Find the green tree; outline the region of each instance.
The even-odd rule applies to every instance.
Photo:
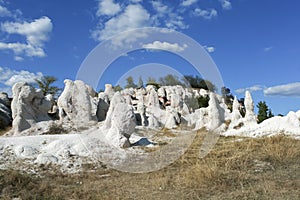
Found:
[[[224,86],[221,88],[221,92],[223,99],[224,97],[225,103],[230,110],[232,111],[232,106],[234,98],[232,94],[231,93],[230,89]]]
[[[206,107],[210,106],[209,105],[209,100],[210,100],[209,96],[204,97],[202,96],[201,96],[197,98],[198,102],[199,108]]]
[[[117,85],[113,87],[114,91],[117,92],[119,91],[119,93],[122,89],[123,88],[119,85]]]
[[[44,76],[40,79],[35,79],[35,80],[39,87],[42,91],[44,95],[50,94],[54,96],[56,96],[61,89],[55,86],[51,86],[53,83],[57,81],[57,78],[53,76]]]
[[[179,79],[177,76],[170,74],[166,75],[165,77],[161,77],[159,80],[160,85],[169,86],[179,85],[183,85],[183,84]]]
[[[133,76],[129,76],[126,80],[127,82],[127,86],[126,84],[125,88],[136,88],[137,86],[134,82],[134,81],[132,77]]]
[[[156,89],[159,89],[160,88],[160,84],[156,82],[156,79],[152,77],[148,77],[146,85],[149,86],[147,85],[151,85],[155,86]]]
[[[144,86],[144,83],[142,77],[141,76],[139,77],[138,88],[140,88]]]
[[[203,89],[208,90],[214,92],[216,91],[216,87],[214,85],[211,81],[205,80],[201,78],[198,76],[185,75],[183,79],[185,85],[194,88]]]
[[[260,123],[267,119],[272,117],[274,116],[271,110],[267,105],[265,101],[260,101],[259,103],[258,101],[257,108],[259,109],[258,112],[258,123]]]

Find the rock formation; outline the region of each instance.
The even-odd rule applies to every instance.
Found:
[[[15,84],[12,89],[13,94],[13,98],[11,106],[12,108],[13,127],[14,135],[29,128],[36,124],[37,122],[50,120],[48,113],[52,106],[50,96],[46,97],[43,96],[43,91],[37,90],[31,86],[24,82],[20,82]]]
[[[254,103],[252,99],[252,97],[249,91],[246,91],[245,94],[245,101],[244,101],[246,112],[244,119],[244,123],[245,125],[249,125],[253,124],[252,125],[257,123],[256,116],[254,110]]]
[[[94,101],[95,93],[90,86],[86,85],[83,81],[78,80],[74,81],[68,80],[64,80],[65,86],[64,90],[58,99],[59,115],[61,121],[65,120],[69,120],[77,124],[84,123],[94,120],[96,120],[96,112],[97,106]]]
[[[129,105],[125,102],[125,98],[118,92],[113,96],[107,115],[107,117],[105,121],[105,125],[103,131],[106,131],[106,138],[108,142],[115,146],[123,148],[129,147],[130,145],[129,139],[130,135],[134,132],[136,124],[135,113],[134,115],[133,107]]]

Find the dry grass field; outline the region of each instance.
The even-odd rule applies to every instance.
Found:
[[[280,135],[275,137],[254,139],[230,137],[220,137],[213,150],[205,158],[199,159],[199,148],[207,132],[199,131],[193,143],[183,156],[172,164],[158,171],[138,174],[126,173],[106,168],[105,165],[93,171],[94,166],[87,165],[85,172],[68,175],[59,173],[52,166],[45,166],[45,172],[39,176],[25,174],[12,170],[0,171],[0,199],[10,199],[14,198],[25,199],[120,199],[165,199],[169,200],[176,199],[300,199],[300,141]]]

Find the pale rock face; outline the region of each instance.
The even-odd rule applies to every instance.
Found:
[[[195,130],[198,130],[204,127],[205,127],[205,126],[208,122],[208,109],[206,108],[200,108],[195,111],[192,116],[198,117],[196,118],[199,120],[193,121],[192,121],[191,125],[194,124],[195,124]]]
[[[242,117],[239,110],[240,105],[237,99],[237,97],[235,97],[233,103],[232,111],[231,115],[231,119],[230,128],[233,128],[239,125],[242,121]]]
[[[220,106],[217,98],[215,94],[214,93],[210,93],[210,97],[208,111],[208,122],[206,126],[207,130],[213,131],[220,127],[224,122],[225,120],[225,110],[221,107]]]
[[[132,133],[134,132],[136,124],[135,115],[132,106],[129,105],[123,102],[116,104],[113,107],[112,113],[111,110],[111,106],[109,111],[110,115],[110,117],[106,120],[110,119],[110,126],[106,135],[106,138],[108,142],[117,147],[126,148],[130,146],[130,144],[129,139]],[[116,94],[113,98],[113,101],[116,97]]]
[[[10,124],[11,124],[12,120],[12,115],[10,107],[10,103],[11,104],[7,94],[5,93],[0,93],[0,129],[4,129],[6,127]]]
[[[165,122],[164,127],[170,129],[177,128],[180,123],[180,118],[177,111],[173,108],[169,107],[168,106],[165,114]]]
[[[140,101],[137,105],[137,112],[139,115],[141,119],[141,125],[143,126],[147,126],[148,124],[147,118],[146,115],[146,106],[141,102]]]
[[[244,119],[244,124],[249,125],[253,124],[257,124],[255,112],[254,114],[254,103],[251,95],[249,91],[246,91],[245,94],[245,101],[244,101],[246,112]]]
[[[111,101],[115,93],[112,85],[110,84],[105,84],[105,91],[104,92],[107,96],[109,100],[110,101]]]
[[[12,89],[13,93],[13,99],[11,107],[12,107],[13,127],[14,134],[17,134],[31,127],[37,123],[37,122],[50,120],[48,113],[52,106],[51,100],[44,97],[42,91],[37,91],[32,87],[26,83],[21,82],[15,84]]]
[[[96,111],[95,113],[96,108],[96,104],[93,99],[93,94],[91,91],[91,87],[87,85],[82,81],[78,80],[74,81],[74,82],[70,80],[64,80],[65,86],[64,90],[61,95],[58,99],[58,104],[60,112],[59,117],[60,115],[60,120],[64,120],[67,116],[67,119],[75,123],[83,123],[91,121],[95,119]]]
[[[155,90],[153,89],[152,88],[149,92],[148,97],[148,102],[147,106],[149,107],[153,106],[154,107],[158,107],[160,106],[159,101],[158,95],[157,94]]]

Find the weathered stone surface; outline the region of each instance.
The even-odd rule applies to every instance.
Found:
[[[254,103],[251,95],[249,91],[246,91],[245,94],[245,99],[244,103],[246,111],[246,113],[244,119],[244,124],[246,125],[257,124],[256,116],[254,110]]]
[[[50,120],[48,113],[52,106],[51,101],[47,98],[44,97],[42,91],[36,89],[24,82],[20,82],[15,84],[12,89],[13,95],[13,100],[11,106],[12,107],[13,127],[14,134],[17,134],[31,127],[36,123],[42,121],[46,121]]]
[[[124,98],[118,91],[113,97],[108,111],[106,120],[105,121],[104,131],[107,131],[106,138],[112,145],[123,148],[129,147],[130,145],[129,139],[131,134],[134,132],[136,124],[135,113],[134,115],[133,107],[127,104]]]
[[[96,104],[94,101],[94,97],[95,93],[93,91],[90,86],[86,85],[83,81],[78,80],[74,81],[68,80],[64,80],[65,86],[64,90],[58,99],[59,113],[60,120],[68,120],[72,121],[76,123],[85,123],[96,119]]]

